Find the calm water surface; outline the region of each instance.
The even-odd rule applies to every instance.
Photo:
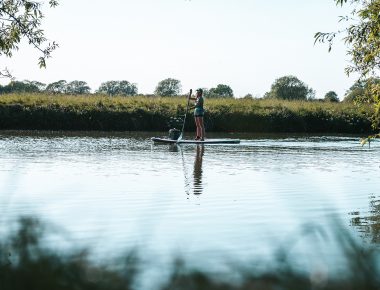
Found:
[[[242,138],[242,143],[238,145],[177,146],[153,145],[149,138],[163,133],[76,133],[0,132],[0,224],[3,230],[20,215],[35,215],[59,228],[62,245],[88,246],[99,255],[121,252],[137,245],[142,252],[162,258],[180,254],[198,263],[228,257],[243,260],[258,256],[265,256],[282,243],[297,235],[306,223],[325,226],[331,222],[331,215],[338,217],[344,227],[368,241],[379,241],[379,233],[373,229],[378,229],[380,172],[379,163],[380,143],[373,143],[372,148],[360,146],[358,137],[291,136],[217,135],[212,137]]]

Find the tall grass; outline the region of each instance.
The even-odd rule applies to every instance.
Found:
[[[186,99],[178,97],[112,97],[97,95],[74,96],[60,95],[26,94],[13,94],[9,95],[0,95],[0,129],[36,129],[59,130],[98,130],[133,131],[137,130],[156,131],[166,131],[169,127],[168,122],[171,117],[183,116],[186,108]],[[371,120],[373,113],[373,109],[370,105],[358,107],[349,103],[336,103],[297,101],[284,101],[269,99],[209,99],[205,100],[206,114],[205,119],[209,131],[265,132],[348,133],[366,133],[371,132]],[[190,113],[186,129],[193,130],[194,126]]]

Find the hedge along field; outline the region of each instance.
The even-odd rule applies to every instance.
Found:
[[[147,97],[143,96],[127,97],[112,97],[96,95],[72,96],[62,95],[26,94],[12,94],[8,95],[0,95],[0,129],[53,130],[93,130],[116,131],[165,131],[174,126],[168,124],[170,118],[183,115],[186,109],[187,99],[183,97]],[[207,131],[220,132],[282,132],[327,133],[371,133],[371,121],[373,114],[373,109],[370,105],[361,107],[348,103],[336,103],[296,101],[287,101],[268,99],[205,99]],[[186,130],[194,130],[194,123],[191,110],[186,123]]]

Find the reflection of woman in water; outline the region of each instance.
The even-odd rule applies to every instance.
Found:
[[[204,146],[202,145],[197,145],[196,150],[196,156],[194,164],[194,169],[193,173],[194,177],[194,194],[202,194],[203,187],[202,186],[202,172],[203,172],[202,168],[202,164],[204,152]]]

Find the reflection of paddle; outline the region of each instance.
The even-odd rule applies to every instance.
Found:
[[[184,175],[185,187],[185,192],[189,197],[190,193],[190,181],[187,173],[185,161],[184,154],[182,149],[181,146],[178,146],[178,148],[181,153],[182,159],[182,163]],[[176,144],[175,146],[177,146]]]
[[[190,89],[187,105],[185,114],[183,122],[182,130],[180,135],[178,139],[179,140],[181,140],[183,136],[184,129],[186,120],[186,117],[188,112],[190,100],[190,98],[192,94],[192,89]]]

